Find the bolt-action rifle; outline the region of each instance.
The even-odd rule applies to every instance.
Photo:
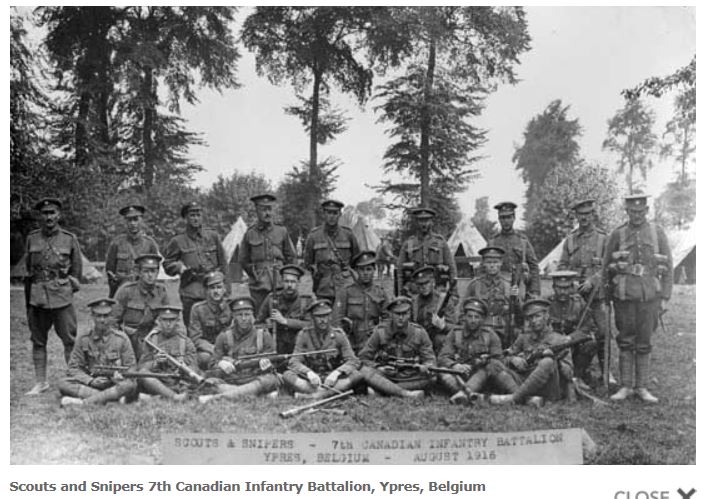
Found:
[[[348,397],[355,392],[351,389],[320,400],[302,406],[296,407],[280,412],[280,417],[285,418],[289,418],[312,409],[316,409],[331,403],[332,402]]]
[[[594,338],[590,335],[583,335],[560,344],[545,346],[537,349],[528,354],[525,358],[528,364],[531,364],[543,357],[546,350],[551,350],[555,356],[564,351],[573,347],[589,341],[593,341]]]
[[[286,354],[265,353],[240,356],[233,360],[236,368],[244,369],[258,366],[261,359],[267,359],[274,363],[281,361],[287,360],[294,357],[323,354],[332,354],[338,351],[335,349],[323,349],[325,350],[320,350],[305,352],[301,352]]]
[[[180,372],[185,378],[198,384],[204,383],[205,378],[199,374],[185,363],[180,361],[155,344],[148,337],[144,339],[144,343],[151,348],[157,353],[162,355],[166,360],[170,364]]]
[[[122,377],[128,379],[132,378],[135,379],[145,378],[168,379],[180,379],[181,375],[177,373],[156,373],[133,371],[129,371],[130,368],[123,366],[95,365],[91,371],[91,376],[98,376],[111,377],[118,371]]]

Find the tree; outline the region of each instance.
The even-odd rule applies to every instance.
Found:
[[[625,107],[617,111],[615,116],[608,120],[608,130],[607,137],[603,144],[603,148],[610,150],[619,155],[618,164],[618,173],[626,172],[629,194],[634,193],[634,180],[633,175],[635,170],[639,171],[644,179],[646,179],[647,171],[654,166],[651,157],[657,148],[657,138],[652,130],[655,120],[654,113],[649,109],[638,99],[631,99],[626,102]]]
[[[477,198],[475,202],[475,212],[471,219],[472,223],[487,242],[496,232],[497,225],[495,221],[489,219],[490,208],[488,202],[488,196],[482,196],[484,197]]]
[[[516,148],[512,160],[527,186],[524,216],[526,220],[532,219],[534,211],[540,199],[539,192],[549,173],[557,167],[575,165],[579,159],[580,147],[576,139],[582,135],[582,128],[577,118],[569,119],[568,114],[570,106],[563,106],[561,99],[550,103],[544,111],[530,120],[523,134],[524,141],[522,145]]]
[[[370,219],[381,220],[386,217],[385,203],[382,197],[373,197],[371,199],[357,203],[356,208],[360,214]]]
[[[580,161],[573,165],[565,164],[558,164],[548,173],[543,185],[539,188],[537,201],[531,218],[527,220],[526,233],[534,248],[537,258],[541,259],[559,243],[576,225],[570,206],[575,200],[589,198],[596,199],[596,224],[609,233],[615,227],[622,217],[621,209],[612,201],[620,196],[615,179],[611,171],[598,165]]]
[[[676,162],[680,164],[680,169],[678,177],[678,184],[683,185],[688,184],[687,167],[687,163],[691,160],[695,161],[696,141],[696,129],[695,116],[691,120],[691,115],[686,111],[685,102],[686,97],[682,94],[676,97],[675,113],[672,119],[667,123],[663,138],[669,140],[663,144],[660,153],[661,157],[673,157]]]
[[[691,182],[682,183],[678,180],[668,183],[664,191],[655,201],[655,219],[665,227],[673,229],[681,229],[687,224],[695,219],[696,215],[696,194],[695,183]]]
[[[432,196],[431,185],[452,177],[459,192],[473,173],[468,167],[475,159],[468,155],[483,144],[485,132],[465,122],[478,115],[482,107],[482,98],[500,81],[514,82],[513,65],[518,64],[518,56],[528,48],[529,42],[523,10],[519,8],[489,7],[402,7],[391,9],[392,16],[397,19],[397,25],[406,27],[400,32],[400,38],[415,55],[402,76],[383,85],[379,97],[385,101],[377,109],[383,112],[380,120],[392,123],[390,135],[398,140],[386,151],[384,168],[387,172],[398,171],[417,179],[419,183],[419,203],[428,204]],[[389,184],[386,192],[393,192],[393,185]]]
[[[367,48],[366,53],[370,56],[384,51],[386,46],[379,37],[372,43],[366,43],[366,35],[380,30],[379,26],[374,27],[374,20],[382,17],[385,8],[353,7],[257,7],[254,12],[245,20],[241,35],[244,45],[256,54],[257,73],[266,75],[271,82],[277,85],[287,82],[291,83],[297,94],[302,95],[309,92],[310,98],[304,99],[306,110],[302,113],[305,127],[309,134],[309,157],[308,161],[310,190],[305,212],[313,214],[321,198],[321,184],[323,177],[318,159],[318,145],[324,142],[325,130],[320,125],[320,116],[331,85],[335,85],[344,92],[353,94],[361,105],[365,102],[371,90],[373,73],[370,61],[368,65],[359,58],[362,48]],[[385,59],[396,61],[392,56]]]

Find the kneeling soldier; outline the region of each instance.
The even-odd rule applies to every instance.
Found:
[[[511,393],[517,389],[517,385],[500,359],[502,355],[501,341],[493,329],[483,324],[487,311],[487,305],[483,300],[472,298],[465,301],[463,305],[464,317],[464,326],[454,328],[448,335],[438,357],[439,366],[461,371],[462,375],[441,373],[439,377],[441,384],[453,393],[450,402],[457,404],[466,404],[476,399],[483,400],[483,395],[479,393],[489,381],[502,391]]]
[[[426,388],[432,383],[433,378],[430,374],[428,367],[435,366],[436,362],[431,341],[427,333],[421,326],[410,322],[410,315],[412,303],[411,299],[401,296],[390,302],[386,309],[390,312],[390,323],[383,322],[376,327],[358,356],[363,364],[361,372],[365,380],[370,387],[384,394],[405,397],[422,397]],[[397,364],[410,363],[413,366],[404,366]]]
[[[312,314],[313,326],[305,328],[298,333],[293,354],[325,350],[330,350],[330,352],[295,356],[290,359],[288,369],[283,376],[283,380],[290,389],[298,393],[309,394],[316,398],[348,390],[363,380],[358,370],[360,362],[354,353],[347,337],[343,330],[331,326],[330,319],[332,309],[329,300],[321,299],[313,302],[307,309]]]
[[[562,386],[570,381],[573,375],[573,367],[567,337],[554,332],[549,323],[549,302],[543,299],[530,299],[523,305],[523,312],[525,319],[526,333],[521,334],[508,350],[508,365],[513,368],[516,380],[521,383],[513,393],[505,395],[492,395],[489,402],[498,404],[513,403],[526,403],[537,406],[542,405],[543,397],[553,401],[563,398],[565,391]]]
[[[58,389],[63,396],[60,405],[79,404],[104,404],[110,401],[117,401],[122,397],[133,393],[136,389],[136,381],[122,378],[121,371],[131,368],[135,365],[135,358],[131,344],[127,336],[120,331],[110,327],[112,308],[116,301],[110,299],[99,299],[88,304],[93,320],[93,328],[88,332],[78,337],[69,361],[67,377],[59,383]]]
[[[198,399],[203,403],[215,398],[221,397],[235,399],[243,396],[276,393],[280,383],[278,376],[274,373],[271,361],[264,356],[246,361],[242,357],[265,354],[275,354],[274,341],[270,333],[265,328],[254,327],[254,300],[248,296],[233,298],[230,305],[233,317],[232,326],[218,335],[215,344],[215,355],[214,360],[216,368],[207,374],[225,381],[217,385],[218,395],[203,395]]]
[[[441,349],[447,334],[456,324],[456,314],[458,297],[450,291],[440,292],[436,286],[435,268],[431,266],[425,266],[416,270],[412,275],[418,294],[413,297],[413,312],[412,319],[426,331],[432,341],[434,351],[438,353]]]
[[[214,354],[214,344],[217,337],[220,333],[229,328],[232,321],[232,315],[229,302],[225,297],[227,292],[224,275],[219,271],[214,271],[206,274],[204,281],[206,299],[195,304],[192,308],[188,328],[188,335],[196,347],[199,367],[204,370],[210,368]]]
[[[167,305],[156,309],[157,317],[157,326],[145,339],[144,351],[139,363],[139,371],[146,373],[172,374],[173,378],[157,377],[145,377],[140,379],[142,391],[148,394],[159,395],[163,397],[177,401],[184,401],[188,395],[187,390],[191,385],[176,364],[176,362],[192,372],[197,373],[197,357],[195,347],[178,321],[181,310],[180,306]],[[151,347],[149,343],[153,344],[156,348]]]

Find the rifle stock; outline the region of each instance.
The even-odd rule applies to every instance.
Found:
[[[285,418],[289,418],[303,412],[323,406],[329,403],[349,396],[353,394],[354,390],[351,389],[334,395],[311,403],[303,406],[295,407],[279,413],[280,417]]]
[[[555,345],[552,345],[538,349],[529,354],[526,358],[527,363],[530,364],[542,357],[543,353],[547,350],[551,350],[555,355],[570,348],[593,340],[593,336],[583,336],[578,338],[570,340],[566,342]]]
[[[144,341],[145,344],[164,357],[168,362],[185,376],[196,383],[201,383],[206,379],[184,363],[179,361],[155,344],[147,337]]]

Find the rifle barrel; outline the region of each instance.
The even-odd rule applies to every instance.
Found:
[[[341,399],[349,396],[355,392],[351,389],[324,399],[322,399],[306,405],[292,408],[287,410],[280,413],[280,417],[284,418],[288,418],[310,409],[311,409],[325,405],[333,401]]]

